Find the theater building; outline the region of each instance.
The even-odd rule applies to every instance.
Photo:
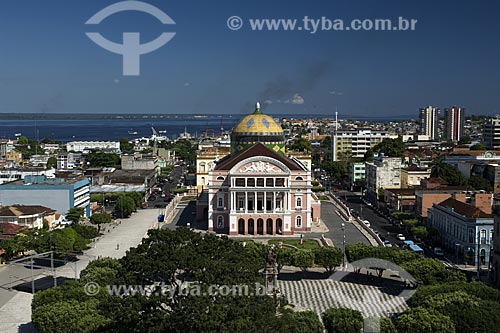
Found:
[[[283,132],[271,117],[262,114],[258,104],[256,111],[251,115],[244,118],[235,128],[231,136],[231,144],[233,148],[231,154],[214,163],[208,174],[208,189],[205,194],[206,202],[206,215],[209,231],[233,235],[290,235],[296,232],[310,232],[313,221],[320,221],[320,202],[312,192],[310,162],[286,156]],[[198,201],[198,215],[203,214],[204,203]]]

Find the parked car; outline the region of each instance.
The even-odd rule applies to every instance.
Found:
[[[403,234],[397,234],[397,239],[399,239],[401,241],[405,241],[406,238],[405,237]]]
[[[391,241],[385,240],[383,243],[385,247],[392,247],[392,244],[389,242]]]
[[[437,256],[444,256],[444,253],[440,247],[435,247],[434,250],[434,254]]]
[[[371,225],[369,221],[367,220],[363,220],[363,223],[368,227],[372,226]]]
[[[141,206],[142,209],[146,209],[148,207],[147,204],[148,203],[142,203]]]

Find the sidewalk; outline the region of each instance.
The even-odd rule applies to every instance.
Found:
[[[147,209],[140,210],[127,219],[123,219],[121,224],[114,226],[108,226],[110,231],[106,233],[90,246],[95,246],[86,251],[76,264],[76,269],[78,276],[82,270],[86,267],[89,261],[99,256],[104,257],[120,258],[124,256],[127,250],[138,245],[151,227],[156,226],[158,213],[158,209]],[[0,309],[0,332],[10,332],[14,333],[21,332],[36,332],[31,324],[31,305],[32,295],[27,293],[12,291],[5,291],[5,293],[14,294]],[[56,272],[57,276],[63,276],[71,278],[75,278],[75,263],[69,263],[64,266],[57,269]],[[8,274],[7,268],[0,269],[0,274]]]

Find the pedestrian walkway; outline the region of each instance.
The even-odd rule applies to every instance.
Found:
[[[405,311],[408,307],[404,298],[396,296],[400,290],[388,288],[383,290],[376,286],[337,281],[330,279],[324,279],[312,280],[305,279],[293,281],[277,281],[281,292],[286,298],[288,302],[302,309],[314,311],[319,315],[329,308],[336,307],[345,307],[360,311],[365,318],[371,316],[385,316],[389,313],[397,313]]]
[[[113,226],[108,226],[108,231],[92,244],[91,248],[85,252],[83,256],[79,256],[79,261],[75,263],[69,263],[57,269],[57,277],[63,277],[75,278],[75,268],[77,276],[87,265],[89,261],[99,257],[103,257],[120,258],[124,256],[127,250],[138,245],[144,237],[148,230],[157,225],[158,209],[144,209],[137,212],[127,219],[123,219],[120,224]],[[31,332],[35,332],[31,324],[31,305],[32,295],[27,293],[11,291],[5,291],[10,298],[0,309],[0,332],[4,333]],[[0,278],[5,279],[9,278],[8,267],[0,269]],[[9,293],[14,293],[13,298]]]

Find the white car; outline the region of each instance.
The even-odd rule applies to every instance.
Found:
[[[398,234],[397,237],[400,241],[405,241],[405,236],[402,234]]]
[[[435,247],[434,250],[434,254],[438,256],[444,256],[444,253],[440,247]]]
[[[383,242],[384,246],[387,247],[392,247],[392,244],[387,240]]]
[[[368,220],[364,220],[363,223],[368,227],[372,226],[371,225],[369,221]]]

